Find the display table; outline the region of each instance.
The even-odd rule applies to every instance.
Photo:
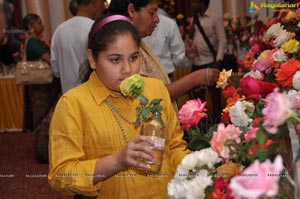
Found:
[[[4,77],[0,77],[0,132],[11,131],[22,131],[23,125],[23,86],[16,85],[15,78],[12,76],[8,76]]]

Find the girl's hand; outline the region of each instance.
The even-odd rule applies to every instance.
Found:
[[[149,169],[146,164],[142,163],[139,159],[144,159],[150,161],[154,161],[155,159],[155,154],[153,150],[154,146],[154,145],[151,139],[147,136],[138,136],[138,137],[128,143],[119,153],[119,158],[120,164],[123,169],[127,169],[129,167],[138,167],[143,169],[150,170]]]

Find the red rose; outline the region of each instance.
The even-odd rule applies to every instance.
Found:
[[[266,82],[259,80],[253,78],[249,76],[243,77],[245,78],[240,79],[240,94],[245,96],[248,99],[254,99],[258,100],[262,94],[263,96],[267,95],[273,91],[273,89],[277,87],[277,84],[275,83],[270,82]]]
[[[226,112],[222,113],[221,117],[221,121],[222,123],[229,122],[230,118],[229,112]]]
[[[236,96],[237,95],[237,91],[235,87],[233,86],[229,86],[225,88],[222,92],[223,95],[225,99]]]
[[[259,118],[255,118],[252,122],[253,127],[257,127],[257,125],[263,121],[263,118],[261,117],[257,117]]]
[[[259,81],[249,76],[247,76],[240,79],[240,94],[245,96],[248,99],[254,99],[258,100],[260,97],[261,85]]]
[[[279,86],[275,83],[269,82],[265,82],[260,80],[261,88],[261,95],[265,96],[272,92],[273,92],[274,88],[278,87]]]
[[[293,58],[282,64],[281,65],[279,69],[277,71],[275,76],[278,83],[284,86],[292,86],[292,81],[294,74],[298,71],[300,71],[300,62]]]

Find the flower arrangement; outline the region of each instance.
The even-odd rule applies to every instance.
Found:
[[[206,169],[210,178],[206,179],[204,185],[193,191],[195,195],[190,195],[184,190],[194,186],[187,184],[193,181],[197,185],[197,178],[182,179],[175,176],[169,187],[169,194],[171,198],[181,198],[173,196],[172,186],[186,195],[182,198],[293,198],[295,189],[294,182],[289,176],[293,175],[290,134],[298,131],[298,139],[300,128],[300,67],[299,42],[296,37],[299,33],[292,32],[292,28],[286,28],[286,24],[291,25],[293,20],[286,22],[261,25],[269,29],[262,28],[258,34],[249,38],[250,49],[240,66],[239,72],[235,74],[230,71],[223,70],[220,74],[217,87],[221,88],[226,104],[221,117],[221,123],[210,128],[205,135],[194,127],[195,123],[191,121],[190,125],[184,121],[180,121],[184,130],[188,132],[191,149],[196,151],[191,154],[197,153],[208,148],[216,153],[220,161],[216,162],[212,168]],[[196,173],[203,168],[195,167],[189,168],[189,172]],[[183,160],[177,172],[187,173],[181,169],[185,164]],[[288,13],[284,19],[290,18],[294,19],[292,14]],[[192,164],[196,160],[188,160]],[[198,110],[192,107],[191,110]],[[181,179],[180,183],[176,181]]]
[[[244,18],[238,17],[232,18],[230,14],[229,13],[225,13],[223,17],[224,25],[225,32],[229,50],[229,52],[233,52],[234,54],[238,54],[241,49],[248,50],[250,46],[249,43],[250,40],[253,35],[259,35],[260,33],[265,31],[265,27],[262,22],[263,21],[258,20],[258,15],[254,14],[251,16],[245,16]]]
[[[144,89],[144,83],[143,79],[140,75],[136,74],[133,75],[123,80],[119,86],[122,94],[126,97],[135,98],[139,99],[141,107],[137,107],[136,110],[137,114],[137,118],[135,122],[134,123],[135,126],[137,126],[143,121],[145,121],[152,117],[155,112],[159,112],[158,113],[162,111],[162,106],[160,105],[161,99],[156,98],[150,101],[145,97],[142,93]]]

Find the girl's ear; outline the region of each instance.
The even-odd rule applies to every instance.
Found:
[[[87,57],[91,68],[94,70],[96,69],[96,62],[93,56],[92,50],[90,49],[88,49],[87,52]]]

